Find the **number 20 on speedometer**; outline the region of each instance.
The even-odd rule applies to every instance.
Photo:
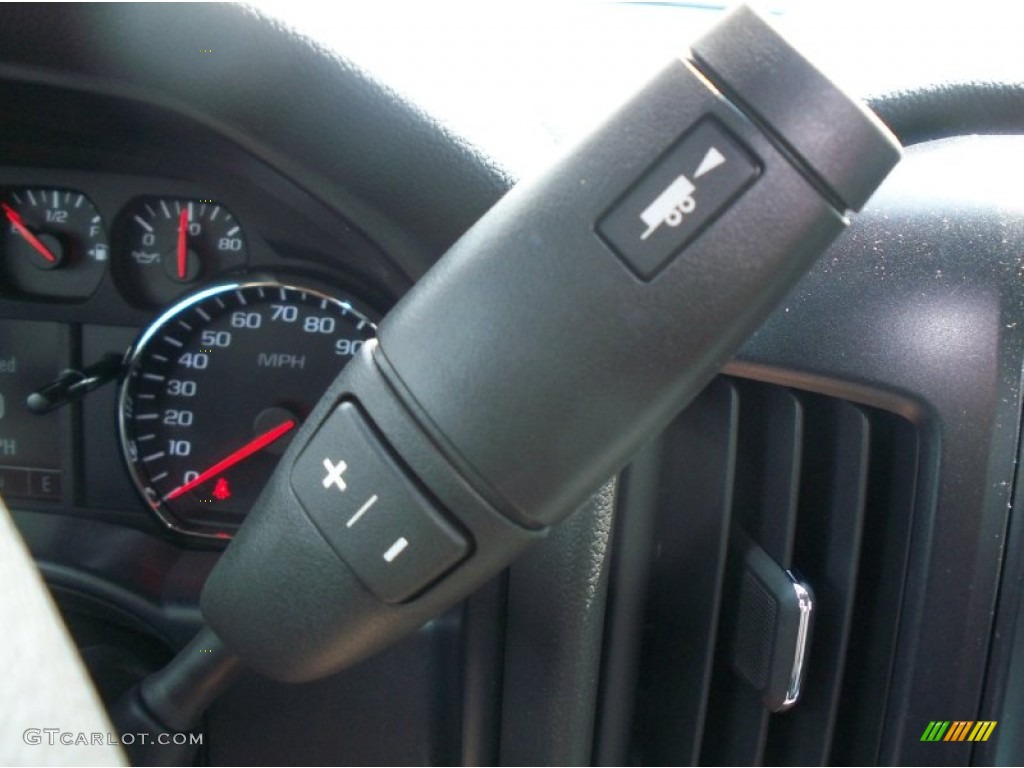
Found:
[[[123,451],[133,480],[149,506],[169,528],[195,536],[226,538],[241,523],[295,432],[341,368],[377,330],[372,319],[350,299],[276,281],[257,281],[222,285],[197,293],[168,310],[150,326],[133,346],[119,398],[119,422]]]

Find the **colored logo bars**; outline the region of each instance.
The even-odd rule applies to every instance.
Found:
[[[929,741],[983,742],[988,740],[997,725],[997,721],[930,721],[920,739],[922,742]]]

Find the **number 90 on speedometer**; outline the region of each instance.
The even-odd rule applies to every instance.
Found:
[[[275,281],[253,281],[221,285],[197,293],[164,312],[133,345],[119,397],[119,426],[123,450],[132,479],[149,506],[168,528],[199,537],[229,538],[253,504],[294,434],[342,367],[377,330],[373,320],[350,299]]]

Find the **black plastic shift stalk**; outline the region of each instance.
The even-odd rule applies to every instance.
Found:
[[[380,649],[464,597],[580,504],[690,402],[845,227],[847,210],[859,210],[901,155],[897,142],[872,114],[838,90],[751,11],[741,6],[543,176],[518,186],[468,231],[383,321],[378,338],[346,367],[295,438],[260,499],[212,574],[201,599],[211,629],[248,665],[273,678],[300,682],[333,672]]]

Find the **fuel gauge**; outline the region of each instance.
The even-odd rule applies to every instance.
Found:
[[[83,300],[93,293],[101,281],[107,265],[109,250],[106,231],[99,213],[93,204],[84,194],[72,190],[23,188],[10,191],[2,197],[0,212],[4,225],[0,243],[0,293],[67,300]]]
[[[145,306],[161,306],[169,303],[211,277],[247,263],[247,252],[242,229],[228,209],[214,201],[164,198],[137,199],[125,211],[120,220],[121,247],[117,269],[117,274],[124,290],[134,303]]]

